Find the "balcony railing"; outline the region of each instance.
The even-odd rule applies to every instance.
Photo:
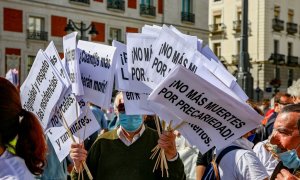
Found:
[[[145,4],[140,4],[140,15],[145,16],[150,16],[155,17],[156,15],[156,7],[154,6],[149,5]]]
[[[281,31],[284,29],[284,21],[281,20],[277,18],[274,18],[272,22],[272,26],[274,31],[280,32]]]
[[[48,41],[48,32],[42,31],[33,31],[27,30],[27,39],[38,40],[44,41]]]
[[[88,4],[89,5],[90,4],[90,0],[68,0],[71,2],[77,3]]]
[[[107,3],[107,8],[111,10],[125,11],[125,1],[123,0],[108,0]]]
[[[195,14],[188,12],[181,12],[181,21],[184,22],[195,23]]]
[[[233,21],[233,30],[237,32],[240,32],[241,30],[241,22],[243,21],[239,20],[235,20],[237,21]]]
[[[278,64],[285,64],[285,55],[276,53],[272,53],[269,59],[269,61],[275,64],[277,63]]]
[[[216,24],[213,24],[209,25],[209,29],[212,34],[220,34],[224,33],[225,29],[225,27],[224,23],[220,23]]]
[[[298,25],[295,23],[288,22],[287,25],[287,30],[288,34],[292,34],[292,35],[296,33],[297,33],[298,29],[297,31]]]
[[[294,56],[289,56],[291,55],[287,56],[287,65],[291,66],[295,65],[299,65],[298,57]]]

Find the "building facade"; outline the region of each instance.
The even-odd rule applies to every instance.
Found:
[[[208,1],[204,0],[125,0],[45,0],[1,0],[0,7],[0,13],[2,17],[0,21],[0,76],[4,76],[7,71],[11,68],[15,68],[19,70],[21,83],[23,82],[28,74],[32,64],[39,49],[45,49],[51,40],[56,46],[61,57],[63,57],[62,37],[68,33],[64,30],[71,19],[78,28],[82,27],[87,28],[92,22],[99,33],[95,36],[90,36],[87,31],[82,33],[82,38],[91,41],[104,44],[110,44],[114,39],[122,42],[126,42],[126,32],[140,32],[141,28],[146,24],[151,25],[159,25],[166,24],[173,25],[184,33],[197,36],[205,42],[203,43],[208,43]]]
[[[300,35],[299,31],[300,15],[300,1],[294,0],[283,1],[279,0],[249,0],[248,7],[248,50],[250,58],[251,67],[250,71],[254,79],[254,100],[271,97],[274,91],[286,91],[287,87],[291,85],[293,81],[300,78],[300,64],[299,60],[300,52]],[[209,0],[209,28],[210,32],[209,39],[209,45],[220,59],[227,66],[228,70],[234,74],[237,73],[240,53],[240,45],[242,21],[242,0]]]

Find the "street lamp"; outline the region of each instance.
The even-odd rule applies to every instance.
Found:
[[[95,35],[99,34],[94,24],[92,22],[86,29],[85,27],[86,25],[82,22],[84,21],[81,21],[80,26],[79,28],[70,18],[69,21],[67,25],[64,30],[65,31],[68,33],[70,33],[76,30],[80,31],[80,39],[83,40],[86,38],[84,34],[87,30],[92,29],[87,33],[90,34],[92,36],[97,36]]]
[[[253,97],[253,77],[251,76],[250,69],[249,57],[248,50],[248,0],[243,0],[242,22],[242,26],[241,45],[240,59],[239,63],[237,79],[238,83],[242,88],[251,100]]]

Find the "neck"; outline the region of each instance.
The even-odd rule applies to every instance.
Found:
[[[0,156],[4,153],[5,149],[4,147],[0,146]]]
[[[139,133],[142,128],[142,125],[139,129],[133,132],[128,132],[121,127],[121,128],[123,132],[123,133],[127,139],[131,142],[132,142],[133,137],[137,134]]]

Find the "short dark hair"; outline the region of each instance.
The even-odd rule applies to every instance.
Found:
[[[288,113],[293,112],[300,113],[300,107],[300,103],[296,104],[292,104],[285,106],[281,109],[281,113]],[[300,114],[299,115],[299,119],[298,117],[297,126],[300,134]]]

